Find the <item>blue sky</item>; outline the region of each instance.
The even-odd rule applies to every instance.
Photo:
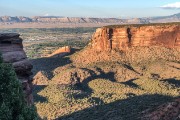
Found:
[[[55,16],[59,16],[78,17],[116,17],[120,18],[135,17],[141,17],[158,16],[162,16],[174,14],[180,12],[180,0],[0,0],[0,16],[5,16],[3,15],[12,16],[48,16],[46,15]]]

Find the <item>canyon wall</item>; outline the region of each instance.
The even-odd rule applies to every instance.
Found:
[[[91,47],[96,50],[99,51],[103,51],[115,49],[116,50],[126,50],[129,48],[137,46],[160,46],[170,48],[180,47],[180,25],[179,23],[176,23],[172,24],[154,24],[142,25],[134,25],[114,26],[109,26],[97,29],[95,33],[93,34],[92,38]]]
[[[13,33],[1,33],[0,36],[0,51],[2,54],[3,59],[5,63],[12,63],[12,64],[14,68],[18,78],[21,82],[23,87],[23,89],[27,103],[30,105],[33,103],[32,90],[32,78],[31,80],[30,75],[33,73],[31,72],[32,66],[30,62],[29,62],[23,49],[22,40],[19,36],[19,34]]]

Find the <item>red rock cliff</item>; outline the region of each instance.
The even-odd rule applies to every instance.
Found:
[[[170,48],[175,47],[180,47],[180,25],[179,23],[176,23],[172,24],[165,24],[145,25],[141,25],[113,26],[109,26],[97,29],[95,33],[93,34],[92,39],[91,45],[93,49],[100,51],[115,49],[121,50],[125,50],[131,47],[136,46],[161,46]]]
[[[0,51],[2,54],[2,55],[4,62],[8,63],[12,63],[12,64],[14,68],[18,78],[21,82],[23,87],[24,95],[25,93],[26,100],[29,105],[33,103],[32,92],[32,78],[31,80],[30,75],[33,73],[31,72],[32,66],[30,62],[29,62],[23,49],[22,40],[19,36],[19,34],[13,33],[1,33],[0,36]]]

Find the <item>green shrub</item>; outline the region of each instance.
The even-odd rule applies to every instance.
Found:
[[[17,78],[15,73],[14,70],[10,64],[4,63],[3,64],[2,59],[0,56],[0,120],[34,120],[38,119],[37,116],[36,111],[35,113],[34,107],[27,106],[27,104],[25,101],[21,84]]]

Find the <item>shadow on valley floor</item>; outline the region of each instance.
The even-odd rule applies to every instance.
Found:
[[[174,78],[170,78],[168,79],[160,80],[163,81],[168,82],[168,83],[173,85],[177,87],[180,87],[180,79]]]
[[[53,70],[57,68],[58,67],[59,67],[72,63],[70,59],[68,58],[70,57],[66,57],[66,56],[74,54],[74,53],[79,51],[82,49],[79,49],[71,48],[71,53],[68,53],[64,54],[64,53],[57,55],[55,55],[51,57],[47,57],[32,59],[30,60],[33,66],[33,71],[32,69],[33,75],[33,76],[40,71],[41,71],[45,72],[46,76],[49,80],[51,80],[53,76]]]
[[[98,75],[92,70],[86,68],[82,68],[88,70],[91,74],[91,76],[87,78],[75,85],[75,87],[77,90],[81,90],[86,93],[81,95],[73,94],[72,93],[72,97],[77,99],[81,99],[85,98],[89,96],[91,96],[91,95],[94,91],[90,88],[88,84],[90,83],[88,82],[90,82],[97,79],[101,79],[108,80],[115,83],[119,84],[123,84],[133,88],[141,89],[138,84],[133,83],[133,81],[139,79],[137,78],[131,79],[126,82],[118,82],[115,78],[115,73],[111,71],[112,72],[105,73],[101,68],[97,68],[97,69],[99,73]],[[127,96],[131,96],[135,96],[131,94],[131,93]],[[102,102],[100,99],[99,102]]]
[[[42,102],[40,103],[44,102],[47,102],[47,98],[37,94],[39,92],[45,88],[47,86],[45,85],[35,85],[33,91],[33,97],[35,98],[34,101],[35,102]]]
[[[48,57],[46,58],[39,58],[30,60],[33,65],[33,75],[37,75],[35,74],[38,73],[40,71],[44,71],[46,74],[48,79],[51,80],[53,76],[53,70],[57,68],[58,67],[60,67],[71,63],[70,59],[67,57]]]
[[[127,85],[130,87],[137,88],[139,88],[140,89],[138,85],[132,82],[134,81],[138,79],[139,78],[133,78],[135,79],[131,79],[125,82],[121,82],[122,84]]]
[[[130,97],[127,99],[122,100],[118,100],[114,102],[107,104],[103,104],[89,108],[79,111],[73,113],[69,115],[58,118],[57,120],[136,120],[141,119],[139,118],[143,116],[143,111],[148,110],[148,111],[152,111],[155,107],[160,105],[161,104],[168,102],[172,100],[172,97],[160,95],[159,94],[156,94],[152,95],[145,95]]]
[[[32,77],[36,75],[39,71],[43,71],[48,79],[51,80],[53,76],[53,70],[57,68],[58,67],[66,65],[71,63],[71,62],[68,57],[46,57],[48,58],[44,58],[32,59],[31,61],[33,65],[33,75]],[[39,92],[43,90],[46,86],[47,85],[34,85],[33,92],[33,96],[35,101],[33,102],[47,102],[47,98],[37,94],[39,93]]]
[[[89,77],[84,80],[83,80],[82,84],[85,85],[86,85],[91,81],[95,79],[100,79],[98,78],[104,79],[108,79],[113,82],[116,82],[116,79],[114,77],[115,73],[114,72],[110,72],[106,73],[100,68],[97,68],[97,70],[99,73],[99,75],[96,75],[94,71],[87,69],[93,73],[90,73],[95,75]],[[86,69],[88,68],[83,68]]]
[[[100,68],[97,68],[97,69],[99,73],[98,75],[92,70],[86,68],[82,68],[88,70],[90,72],[91,76],[85,79],[81,82],[79,82],[79,83],[75,85],[77,89],[79,89],[87,93],[83,95],[85,96],[83,97],[86,97],[92,94],[93,92],[93,90],[89,87],[88,83],[96,79],[107,79],[111,81],[112,82],[117,82],[114,76],[115,74],[114,72],[110,72],[106,73]],[[74,95],[73,97],[75,97]],[[82,96],[81,97],[82,99]]]

